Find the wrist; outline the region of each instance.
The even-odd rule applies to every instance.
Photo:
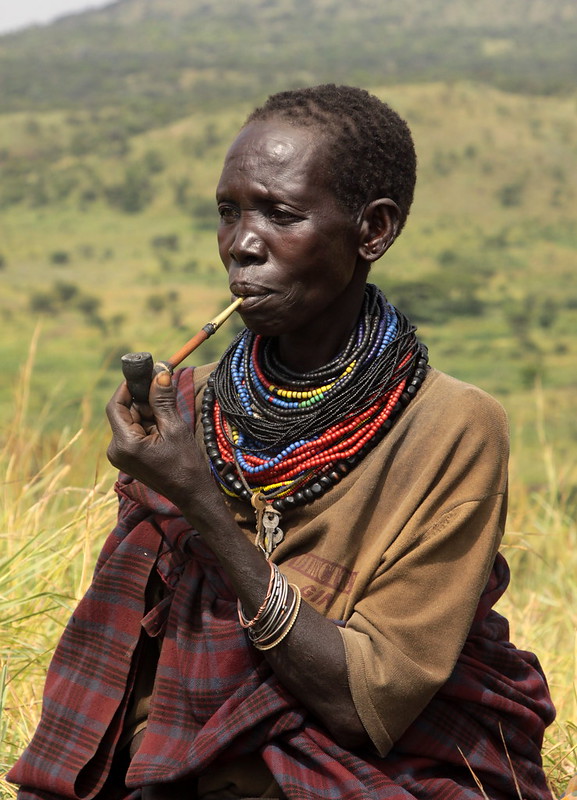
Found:
[[[232,523],[232,519],[221,493],[210,478],[195,484],[194,491],[189,490],[182,492],[176,504],[184,517],[202,534],[210,534]]]

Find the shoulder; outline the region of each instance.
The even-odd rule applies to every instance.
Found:
[[[500,403],[478,387],[463,382],[432,368],[416,397],[405,410],[389,434],[390,453],[394,455],[395,466],[405,471],[408,479],[419,472],[430,476],[432,481],[447,482],[454,487],[459,482],[467,485],[464,497],[478,497],[500,490],[505,485],[509,446],[509,437],[507,417]],[[474,479],[474,475],[480,476],[480,485]],[[475,491],[470,493],[474,485]]]
[[[438,370],[432,368],[413,405],[420,418],[431,420],[431,424],[435,424],[452,429],[465,429],[473,431],[492,431],[497,435],[508,437],[508,422],[505,410],[495,398],[476,386],[459,380]]]

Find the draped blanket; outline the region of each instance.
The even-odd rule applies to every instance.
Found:
[[[112,764],[134,678],[137,648],[142,625],[150,636],[163,636],[150,714],[143,742],[129,769],[123,800],[138,799],[142,785],[168,782],[202,773],[208,766],[259,751],[286,797],[296,800],[410,800],[465,800],[482,797],[481,784],[490,800],[551,800],[541,766],[540,750],[544,728],[555,715],[537,658],[509,644],[507,621],[491,609],[508,584],[507,562],[498,557],[468,638],[451,678],[385,757],[343,750],[281,685],[261,654],[251,647],[236,617],[236,597],[210,550],[169,502],[124,475],[116,485],[120,500],[119,520],[102,551],[91,587],[73,615],[58,646],[48,673],[41,721],[32,742],[7,777],[21,786],[19,800],[112,799],[107,789],[101,791]],[[151,570],[157,568],[167,588],[167,596],[145,615],[145,590]],[[190,410],[192,386],[185,370],[180,388]]]

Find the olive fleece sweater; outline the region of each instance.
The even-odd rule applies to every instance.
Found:
[[[299,585],[304,599],[323,615],[346,623],[341,629],[346,651],[350,687],[357,711],[378,752],[384,756],[451,674],[468,633],[502,537],[506,512],[508,437],[506,417],[499,403],[477,388],[431,369],[421,389],[379,445],[338,484],[312,504],[284,513],[280,524],[286,536],[272,556],[292,583]],[[247,536],[255,537],[254,513],[246,504],[230,500],[232,514]],[[197,398],[199,405],[210,367],[195,369]],[[203,437],[200,423],[196,435]]]

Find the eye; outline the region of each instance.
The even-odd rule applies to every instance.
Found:
[[[273,207],[269,210],[268,215],[269,219],[273,222],[280,225],[289,225],[301,221],[301,217],[286,209],[278,207]]]
[[[234,206],[227,204],[218,204],[218,211],[221,221],[226,223],[236,221],[239,217],[239,210]]]

